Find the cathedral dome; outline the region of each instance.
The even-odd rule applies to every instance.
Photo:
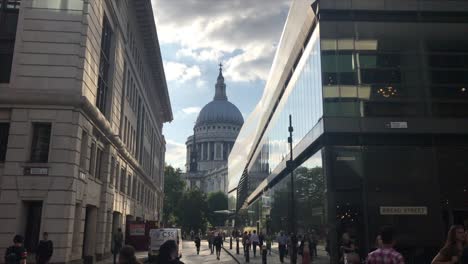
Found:
[[[208,124],[220,123],[224,123],[242,126],[244,122],[242,114],[239,110],[235,105],[228,101],[226,94],[226,86],[224,82],[224,78],[222,74],[222,69],[221,67],[219,73],[215,87],[216,89],[214,99],[209,103],[203,107],[198,116],[195,127],[197,127]]]
[[[198,127],[206,124],[221,123],[227,123],[242,126],[244,121],[241,113],[235,105],[230,102],[226,100],[214,100],[205,106],[203,108],[200,112],[196,122],[196,127]]]

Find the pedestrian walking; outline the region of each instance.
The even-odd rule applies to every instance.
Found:
[[[119,254],[123,246],[123,236],[122,229],[120,228],[118,228],[116,233],[114,233],[112,240],[111,250],[113,254],[113,263],[116,264],[117,254]]]
[[[298,252],[302,257],[302,264],[310,264],[312,260],[313,245],[312,244],[310,237],[306,234],[302,240],[300,244]]]
[[[211,254],[214,254],[214,250],[213,245],[214,236],[213,232],[209,231],[207,237],[209,247]]]
[[[281,231],[280,234],[277,239],[278,244],[279,248],[279,254],[280,262],[283,263],[284,263],[284,259],[286,251],[286,247],[288,240],[287,236],[285,235],[283,231]]]
[[[263,245],[265,241],[265,237],[263,233],[261,232],[259,232],[259,246],[263,246]]]
[[[221,247],[222,247],[224,241],[222,236],[221,233],[217,233],[219,234],[214,238],[214,243],[213,243],[216,250],[217,261],[218,260],[220,260]]]
[[[127,245],[127,246],[121,248],[119,252],[119,264],[141,264],[137,259],[135,253],[135,249],[131,246]]]
[[[272,236],[268,235],[266,237],[266,248],[268,252],[269,255],[271,256],[272,239]]]
[[[466,236],[464,227],[460,225],[454,225],[450,227],[444,247],[442,248],[432,261],[432,264],[456,263],[459,262],[463,251],[463,247],[466,240]],[[385,243],[383,236],[382,238],[383,243]]]
[[[345,232],[342,236],[341,244],[339,254],[340,252],[340,263],[344,264],[346,261],[346,255],[354,253],[358,254],[357,253],[357,249],[355,243],[351,238],[348,232]]]
[[[313,229],[311,232],[310,237],[309,237],[311,242],[312,248],[311,256],[313,257],[317,257],[317,252],[318,238],[317,232]]]
[[[251,236],[247,235],[245,241],[244,251],[245,257],[245,262],[248,263],[250,262],[250,250],[251,244],[250,237]]]
[[[297,262],[298,244],[298,240],[297,236],[293,233],[292,232],[289,241],[289,248],[290,260],[291,264],[296,264]]]
[[[53,243],[52,241],[48,239],[48,233],[44,231],[43,236],[43,240],[40,240],[36,250],[36,264],[48,264],[53,254]]]
[[[404,264],[405,262],[403,256],[398,252],[394,249],[395,239],[394,240],[395,233],[394,228],[386,226],[381,229],[380,234],[382,241],[382,246],[374,251],[368,254],[366,264]],[[349,256],[350,260],[349,262],[353,263],[356,255],[354,253]]]
[[[201,243],[201,240],[199,236],[196,236],[194,240],[194,242],[196,247],[197,255],[199,255]]]
[[[192,241],[193,241],[195,237],[195,232],[194,234],[193,228],[190,232],[190,236]]]
[[[242,237],[242,243],[244,250],[244,255],[247,248],[247,244],[246,243],[249,237],[248,238],[248,234],[247,231],[245,231]]]
[[[257,235],[256,230],[253,230],[253,235],[252,233],[251,237],[253,252],[254,259],[256,257],[256,253],[257,245],[258,247],[260,243],[259,242],[259,236]]]
[[[23,246],[23,242],[24,240],[22,236],[18,235],[16,235],[13,240],[14,245],[11,246],[6,249],[4,258],[6,264],[26,264],[27,252],[25,248]]]
[[[157,264],[185,264],[179,260],[179,255],[177,242],[173,240],[169,240],[165,242],[161,246],[159,250],[158,260]]]

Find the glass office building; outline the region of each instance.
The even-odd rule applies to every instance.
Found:
[[[229,159],[230,206],[238,212],[236,224],[240,226],[255,226],[268,233],[293,230],[298,233],[315,232],[320,239],[319,250],[330,251],[322,255],[335,264],[339,257],[339,244],[345,232],[355,240],[361,257],[374,247],[379,228],[384,225],[394,225],[398,232],[398,248],[405,256],[407,263],[428,263],[444,241],[447,229],[452,224],[468,224],[468,33],[468,1],[422,0],[297,0],[292,3],[262,99],[244,124]],[[288,127],[290,114],[294,128],[292,142],[292,162],[286,162],[291,158]]]

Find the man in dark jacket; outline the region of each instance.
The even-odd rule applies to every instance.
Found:
[[[120,228],[118,228],[117,232],[113,235],[112,242],[112,251],[114,258],[114,264],[116,264],[117,253],[118,255],[123,246],[123,236],[122,229]]]
[[[48,264],[53,254],[53,245],[52,241],[48,239],[48,233],[44,231],[43,236],[43,240],[40,241],[37,248],[36,253],[36,263],[39,264]]]

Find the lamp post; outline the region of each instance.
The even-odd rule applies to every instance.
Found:
[[[295,233],[295,209],[294,190],[295,192],[294,185],[294,171],[293,150],[293,129],[294,131],[292,124],[292,116],[290,113],[289,118],[289,125],[288,129],[289,133],[288,141],[290,149],[290,158],[288,162],[287,161],[287,166],[290,171],[291,179],[291,193],[290,200],[291,198],[290,215],[290,231],[291,233]]]

